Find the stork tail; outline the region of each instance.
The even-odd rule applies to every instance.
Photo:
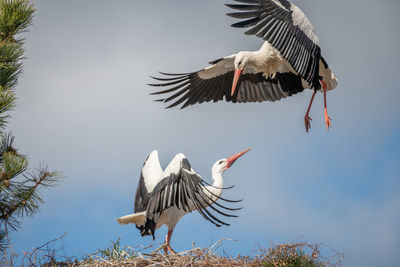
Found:
[[[127,224],[132,223],[142,225],[145,223],[146,212],[139,212],[141,213],[137,213],[124,216],[117,218],[118,223],[121,224]]]

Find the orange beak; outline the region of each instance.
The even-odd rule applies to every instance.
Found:
[[[251,148],[247,148],[249,149],[246,149],[234,155],[227,158],[227,162],[228,162],[227,166],[224,168],[226,169],[230,168],[235,161],[240,157],[246,153],[251,150]]]
[[[234,77],[231,91],[231,96],[233,96],[235,92],[239,78],[243,71],[242,69],[235,69]]]

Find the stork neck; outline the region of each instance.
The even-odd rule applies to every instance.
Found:
[[[223,182],[222,173],[220,172],[213,172],[212,174],[213,186],[218,188],[222,188],[223,186]]]
[[[222,173],[217,171],[213,168],[212,172],[212,176],[213,184],[210,186],[205,186],[206,190],[204,192],[208,197],[210,200],[211,201],[207,201],[206,205],[210,205],[213,202],[217,201],[218,197],[222,194],[223,181],[222,177]]]

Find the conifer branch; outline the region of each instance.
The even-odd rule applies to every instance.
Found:
[[[52,186],[60,178],[57,172],[49,172],[46,167],[38,169],[40,170],[28,173],[29,163],[27,157],[21,154],[13,147],[14,137],[11,135],[3,132],[9,116],[4,114],[14,108],[16,99],[15,94],[15,90],[18,80],[22,73],[24,54],[23,44],[25,40],[20,36],[32,23],[33,14],[35,10],[29,0],[0,0],[0,250],[5,250],[9,242],[8,235],[9,230],[17,230],[20,226],[22,219],[27,216],[33,216],[39,209],[39,204],[44,202],[39,194],[41,188]]]

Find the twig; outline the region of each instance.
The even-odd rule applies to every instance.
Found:
[[[33,250],[32,253],[34,253],[38,250],[50,244],[51,243],[52,243],[63,238],[67,233],[66,231],[64,234],[57,238],[50,241],[49,241],[41,246],[38,247]]]
[[[156,253],[157,252],[163,248],[167,246],[167,245],[165,242],[164,244],[152,252],[151,255],[155,255]]]
[[[194,248],[192,249],[187,251],[183,251],[177,254],[185,255],[191,253],[195,251],[199,251],[201,249],[199,248]]]
[[[235,239],[221,238],[223,239],[221,239],[215,243],[208,249],[207,253],[210,253],[211,251],[214,252],[215,252],[215,250],[221,245],[217,245],[223,241],[227,240],[228,241],[239,241]]]
[[[102,261],[108,264],[113,265],[112,263],[96,255],[97,258]]]

